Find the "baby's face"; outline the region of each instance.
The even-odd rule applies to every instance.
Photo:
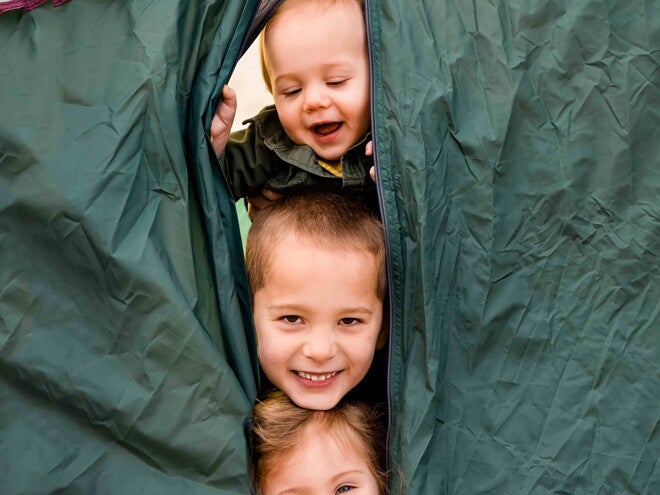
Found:
[[[335,436],[322,431],[311,431],[289,459],[282,463],[280,467],[273,472],[267,474],[261,495],[299,494],[330,495],[347,492],[357,495],[379,495],[378,482],[373,474],[363,453],[348,441],[339,443]]]
[[[339,247],[333,249],[320,246],[312,241],[291,234],[274,245],[264,286],[255,292],[253,301],[254,321],[257,333],[259,358],[262,367],[269,380],[301,407],[317,410],[326,410],[335,406],[343,396],[361,381],[370,367],[376,347],[385,339],[382,330],[383,304],[377,293],[378,267],[375,257],[367,252]]]
[[[309,145],[320,158],[327,160],[337,160],[351,147],[364,136],[370,127],[370,88],[369,65],[363,16],[356,2],[347,2],[341,6],[321,5],[308,5],[284,11],[272,21],[265,34],[264,45],[265,62],[269,73],[274,100],[282,126],[290,139],[296,143]]]

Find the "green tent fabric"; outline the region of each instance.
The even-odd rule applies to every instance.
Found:
[[[660,494],[658,422],[660,415],[660,91],[660,9],[649,0],[565,1],[372,0],[367,2],[373,74],[374,139],[383,210],[388,233],[392,323],[389,382],[391,417],[389,444],[394,494]],[[239,54],[257,1],[72,1],[63,6],[0,14],[0,488],[1,493],[248,493],[245,424],[259,383],[235,208],[208,148],[206,133],[220,90]]]
[[[56,8],[45,5],[29,12],[17,10],[0,15],[0,407],[0,492],[6,495],[17,493],[154,493],[249,494],[245,427],[257,389],[257,366],[241,243],[232,202],[212,160],[205,133],[209,101],[228,77],[256,7],[256,1],[142,1],[116,2],[75,0]]]
[[[376,149],[388,229],[393,287],[393,326],[390,383],[393,427],[390,436],[390,456],[409,494],[660,494],[660,203],[660,9],[658,3],[640,0],[578,1],[552,0],[526,1],[384,0],[370,2]]]

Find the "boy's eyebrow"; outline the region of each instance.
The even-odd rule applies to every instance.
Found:
[[[274,304],[269,306],[268,305],[268,310],[275,311],[283,311],[302,312],[308,309],[306,306],[295,304]],[[359,314],[366,315],[368,316],[373,315],[373,311],[367,308],[361,307],[350,307],[346,308],[342,308],[341,313],[352,314],[350,315]]]
[[[357,314],[372,315],[373,311],[369,309],[360,307],[355,307],[357,308],[345,308],[342,312],[353,314]]]
[[[279,311],[287,310],[288,311],[301,311],[307,308],[303,307],[305,306],[294,304],[276,304],[268,306],[268,310]]]

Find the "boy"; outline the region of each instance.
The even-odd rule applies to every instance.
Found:
[[[376,204],[375,185],[368,175],[371,166],[370,117],[370,78],[363,2],[359,0],[284,0],[269,19],[261,35],[262,72],[267,89],[274,95],[274,106],[267,107],[251,120],[248,129],[229,135],[235,114],[237,97],[229,87],[223,88],[223,99],[212,122],[211,137],[214,149],[219,157],[224,150],[223,170],[235,198],[250,196],[251,201],[259,202],[259,193],[265,188],[277,193],[303,186],[321,186],[336,189],[345,188],[362,194],[372,205]]]
[[[249,231],[246,244],[246,262],[253,305],[254,322],[257,334],[259,360],[266,377],[300,407],[318,410],[331,409],[367,375],[376,350],[383,347],[387,337],[387,325],[383,320],[386,283],[384,233],[380,220],[361,200],[348,195],[310,189],[282,197],[257,214]],[[385,386],[387,378],[381,374],[376,379],[376,385]]]

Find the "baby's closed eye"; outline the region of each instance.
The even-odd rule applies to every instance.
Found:
[[[300,93],[302,89],[298,88],[291,88],[293,89],[289,89],[282,91],[283,96],[288,98],[289,97],[293,97]]]
[[[328,86],[335,87],[341,86],[345,84],[349,80],[347,79],[341,79],[339,80],[331,80],[326,83]]]

